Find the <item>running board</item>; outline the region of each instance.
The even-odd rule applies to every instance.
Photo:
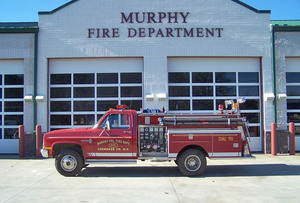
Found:
[[[176,160],[176,158],[161,157],[149,157],[145,156],[147,157],[138,157],[138,160],[144,161],[145,160],[149,160],[153,162],[158,162],[169,161]]]

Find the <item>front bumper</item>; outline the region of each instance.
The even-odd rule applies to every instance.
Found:
[[[48,152],[49,151],[45,149],[41,149],[40,151],[42,155],[44,158],[48,158],[49,157]]]

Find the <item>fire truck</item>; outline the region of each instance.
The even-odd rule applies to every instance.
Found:
[[[224,110],[223,105],[219,105],[220,112],[217,114],[206,115],[182,114],[169,114],[162,112],[143,113],[139,114],[134,110],[129,110],[123,105],[118,105],[116,109],[109,109],[93,127],[56,130],[45,134],[43,140],[43,146],[41,153],[43,157],[54,157],[57,171],[64,176],[76,176],[80,171],[91,163],[118,163],[143,161],[147,160],[156,161],[175,161],[180,171],[187,176],[197,176],[204,172],[207,164],[206,158],[234,158],[250,156],[250,150],[247,138],[249,135],[246,118],[241,118],[235,103],[232,102],[232,110]]]

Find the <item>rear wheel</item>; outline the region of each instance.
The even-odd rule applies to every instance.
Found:
[[[56,157],[55,164],[57,171],[61,174],[65,176],[74,176],[78,174],[81,170],[83,166],[83,159],[79,153],[73,150],[68,149],[63,151]]]
[[[205,171],[206,165],[206,158],[203,153],[199,150],[195,149],[190,149],[188,150],[187,150],[181,154],[177,161],[179,169],[184,175],[191,176],[197,176],[201,174]]]

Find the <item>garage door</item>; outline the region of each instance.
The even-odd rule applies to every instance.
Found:
[[[288,58],[286,59],[287,69],[286,75],[287,95],[287,112],[288,122],[294,122],[295,124],[296,140],[296,150],[299,151],[300,149],[300,58]]]
[[[218,104],[224,104],[224,100],[230,100],[240,98],[246,98],[247,102],[240,105],[240,111],[242,115],[248,119],[250,128],[249,129],[251,136],[250,145],[252,151],[262,151],[261,132],[261,108],[260,97],[261,93],[260,82],[260,58],[168,58],[168,77],[169,99],[169,112],[180,113],[218,113]]]
[[[19,144],[18,135],[18,127],[23,124],[24,114],[24,105],[23,101],[24,93],[24,64],[23,60],[0,60],[0,153],[11,154],[18,153],[19,149],[18,148]]]
[[[49,83],[50,101],[49,105],[50,113],[49,124],[51,130],[65,128],[91,126],[110,108],[115,108],[117,104],[125,104],[130,108],[138,111],[142,108],[143,92],[143,58],[106,58],[104,59],[50,59],[49,64]]]

